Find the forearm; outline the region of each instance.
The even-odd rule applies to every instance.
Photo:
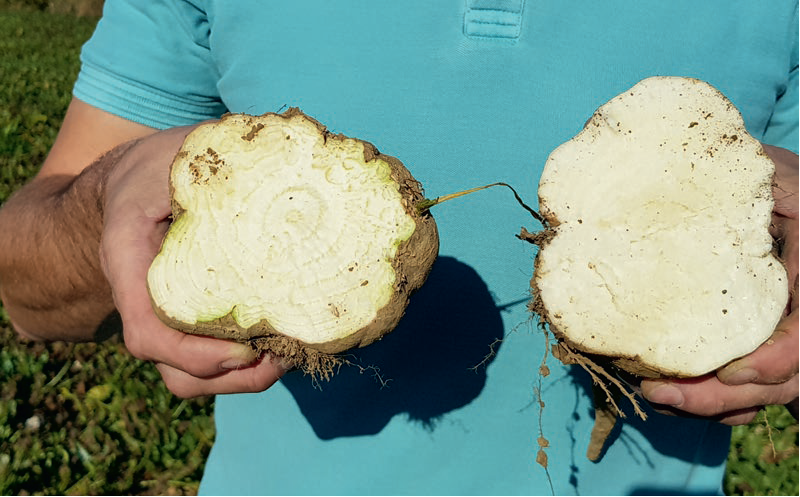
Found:
[[[99,247],[103,223],[103,198],[105,181],[113,165],[130,147],[130,143],[119,146],[103,156],[76,176],[52,175],[36,178],[10,198],[0,210],[0,288],[0,296],[14,326],[22,336],[35,339],[81,341],[92,340],[99,325],[115,310],[111,290],[100,266]]]

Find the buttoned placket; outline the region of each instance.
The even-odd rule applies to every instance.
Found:
[[[522,16],[525,0],[466,0],[466,7],[463,30],[466,37],[481,38],[515,40],[519,38],[522,26]]]

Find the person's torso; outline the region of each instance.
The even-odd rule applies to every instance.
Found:
[[[535,248],[515,237],[522,227],[537,230],[540,225],[503,189],[486,191],[434,208],[441,237],[440,257],[425,287],[415,296],[399,328],[379,342],[348,356],[350,362],[328,383],[294,372],[262,395],[217,396],[217,437],[202,488],[203,493],[315,494],[538,494],[550,492],[549,478],[556,493],[716,492],[727,451],[727,429],[701,422],[653,416],[646,423],[630,419],[600,464],[589,463],[584,456],[592,423],[588,378],[549,359],[551,376],[540,377],[539,366],[545,355],[546,338],[527,309]],[[792,19],[730,2],[566,2],[449,0],[400,2],[263,1],[197,2],[207,13],[208,51],[218,71],[218,94],[229,111],[256,114],[297,107],[337,132],[363,139],[402,161],[432,197],[498,181],[510,183],[528,203],[535,205],[538,179],[548,153],[575,134],[598,106],[647,76],[662,75],[696,77],[715,85],[741,109],[750,130],[758,136],[767,126],[775,99],[789,68],[783,36],[769,34],[771,23],[785,30]],[[549,475],[536,461],[540,435],[548,439]],[[748,10],[747,15],[730,15],[736,8]]]

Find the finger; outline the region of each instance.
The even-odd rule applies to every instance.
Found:
[[[214,338],[187,334],[168,327],[155,316],[147,296],[135,300],[128,298],[124,307],[126,312],[119,310],[124,322],[123,331],[126,347],[136,358],[162,363],[184,371],[195,377],[206,377],[218,374],[227,370],[240,368],[248,365],[257,359],[257,353],[252,348],[246,345]]]
[[[660,405],[653,405],[654,410],[660,414],[672,416],[686,417],[695,419],[712,420],[726,425],[733,426],[746,425],[753,421],[762,409],[761,407],[755,407],[732,411],[718,415],[705,417],[697,415],[690,414],[673,407]]]
[[[230,341],[196,335],[191,335],[169,328],[156,318],[148,325],[140,325],[145,320],[137,320],[132,324],[125,324],[123,332],[126,346],[132,355],[140,359],[161,363],[183,371],[194,377],[210,377],[231,370],[243,368],[251,364],[258,358],[258,354],[249,346]]]
[[[195,377],[179,369],[163,364],[156,365],[168,389],[177,396],[184,398],[188,398],[208,395],[234,393],[252,393],[264,391],[275,383],[286,371],[280,359],[270,356],[266,356],[250,366],[232,370],[211,377],[199,378]]]
[[[164,230],[164,223],[144,216],[136,217],[131,215],[126,219],[117,219],[114,224],[109,224],[102,242],[106,272],[112,287],[115,302],[123,322],[123,332],[127,348],[137,358],[163,363],[186,372],[193,376],[202,377],[218,374],[227,369],[244,366],[255,360],[257,354],[249,347],[242,344],[206,337],[190,335],[169,328],[158,319],[153,311],[146,285],[147,271],[158,249]]]
[[[770,339],[752,353],[725,366],[717,372],[717,378],[723,383],[730,385],[741,385],[746,383],[769,384],[783,383],[798,374],[798,311],[794,310],[791,314],[781,319]]]
[[[745,425],[751,423],[757,416],[762,409],[763,408],[757,407],[729,412],[717,418],[717,421],[723,424],[731,426],[736,426]]]
[[[781,148],[768,145],[764,145],[763,148],[775,165],[775,171],[773,189],[773,196],[775,200],[775,212],[794,219],[798,219],[798,155],[788,150]]]
[[[642,394],[648,401],[699,416],[708,417],[719,416],[738,411],[774,404],[784,404],[797,397],[798,386],[796,376],[786,382],[773,385],[760,385],[752,383],[734,386],[722,384],[715,375],[707,375],[703,377],[683,380],[646,380],[641,383]]]
[[[773,196],[774,200],[773,217],[770,228],[770,232],[780,245],[780,256],[785,264],[789,278],[791,298],[789,309],[797,308],[798,250],[798,184],[798,155],[788,150],[764,144],[764,149],[775,165],[775,172],[773,180]]]
[[[800,254],[800,243],[798,234],[799,228],[797,219],[791,219],[777,214],[773,214],[769,232],[778,244],[778,255],[783,262],[786,269],[790,286],[790,290],[794,289],[795,295],[798,275],[798,257]]]

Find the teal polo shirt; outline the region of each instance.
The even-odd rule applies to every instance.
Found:
[[[749,130],[759,139],[797,151],[797,2],[706,1],[541,1],[525,0],[349,1],[107,1],[103,19],[82,52],[82,66],[74,96],[120,116],[159,128],[197,122],[229,111],[256,114],[297,106],[335,131],[370,141],[384,153],[400,158],[433,197],[502,180],[514,186],[526,201],[535,206],[538,179],[548,153],[577,132],[597,107],[645,77],[657,75],[692,76],[714,84],[741,109]],[[441,237],[440,256],[425,287],[415,295],[400,326],[381,341],[348,355],[350,363],[327,383],[293,371],[264,393],[216,396],[216,436],[200,491],[205,494],[720,494],[730,430],[713,422],[667,417],[651,412],[647,422],[630,415],[612,434],[613,443],[598,464],[585,459],[593,418],[589,378],[547,356],[550,376],[538,374],[548,341],[527,310],[535,249],[515,237],[521,227],[538,230],[538,223],[503,189],[491,189],[434,208]],[[547,471],[536,462],[539,436],[549,440]]]

